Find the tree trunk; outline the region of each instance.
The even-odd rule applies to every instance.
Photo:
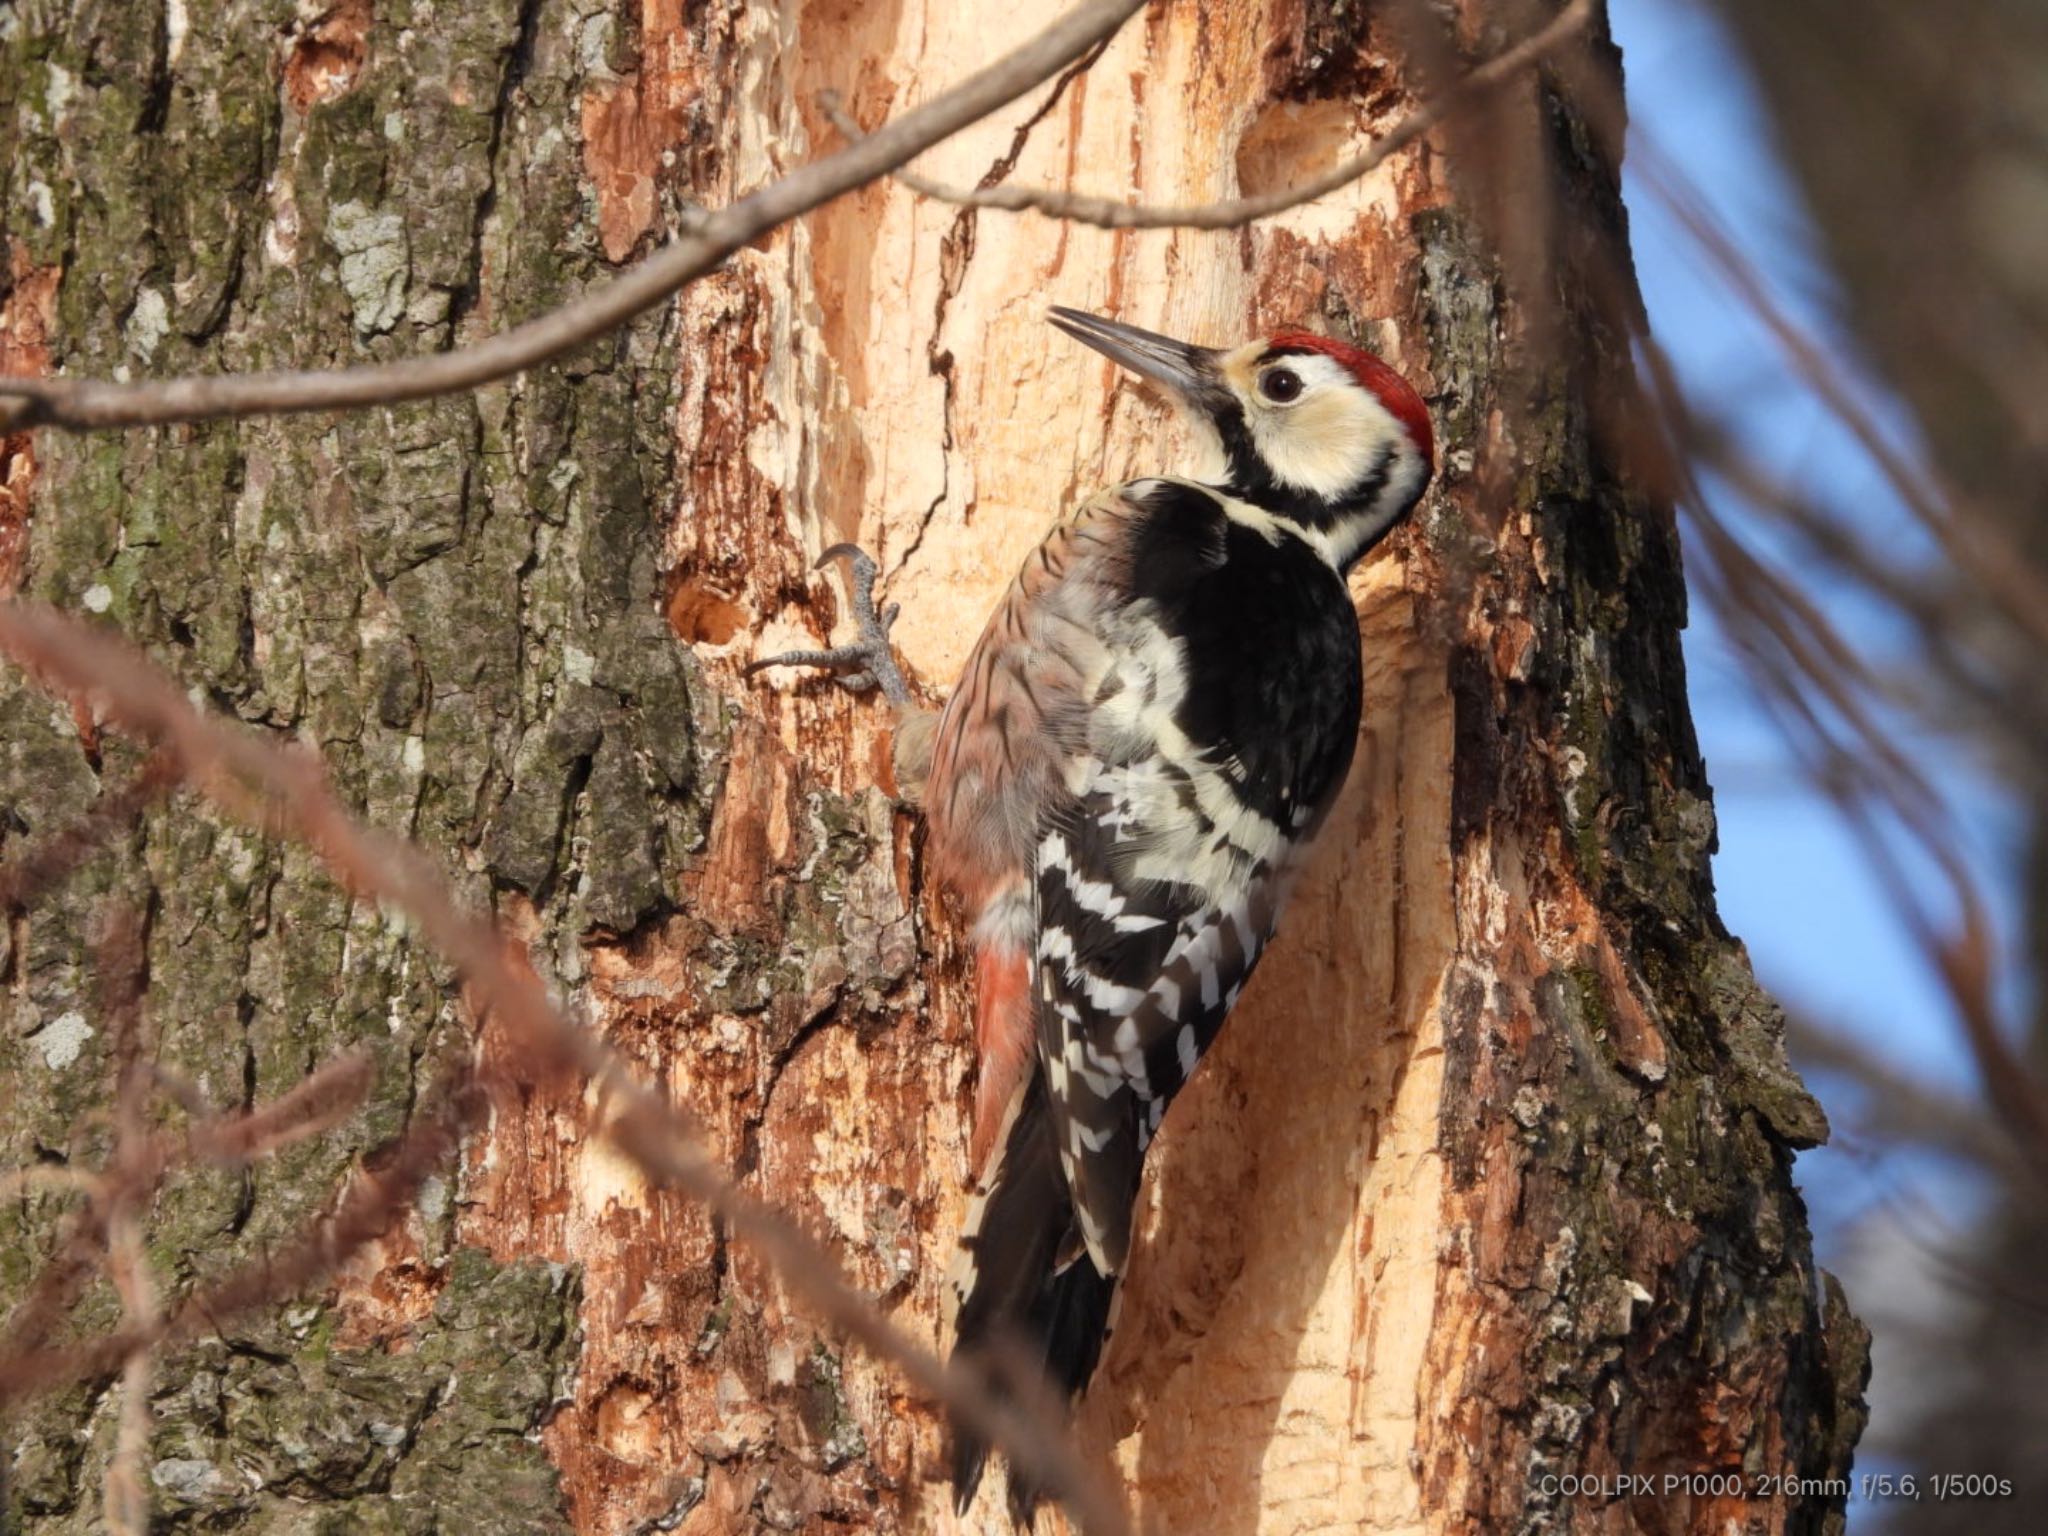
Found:
[[[647,1076],[702,1118],[711,1151],[822,1238],[897,1322],[929,1338],[959,1216],[972,1067],[961,925],[924,887],[915,824],[874,787],[886,758],[883,710],[811,682],[745,683],[742,662],[832,629],[842,589],[806,569],[822,547],[855,536],[881,559],[908,669],[940,696],[1006,579],[1058,512],[1105,480],[1171,467],[1181,438],[1163,409],[1040,323],[1053,300],[1215,343],[1304,321],[1382,349],[1431,399],[1444,467],[1425,514],[1355,579],[1367,655],[1366,738],[1310,879],[1234,1022],[1170,1119],[1152,1162],[1125,1318],[1080,1420],[1149,1530],[1823,1529],[1842,1502],[1825,1494],[1569,1493],[1567,1475],[1840,1476],[1857,1429],[1863,1336],[1812,1261],[1789,1161],[1823,1126],[1781,1057],[1777,1016],[1711,908],[1712,809],[1685,708],[1674,526],[1591,424],[1634,409],[1616,173],[1572,109],[1533,79],[1492,114],[1568,211],[1542,255],[1563,311],[1540,326],[1502,273],[1484,206],[1437,145],[1249,233],[1107,233],[869,189],[747,250],[660,315],[479,397],[326,417],[35,440],[25,588],[132,633],[222,709],[317,744],[366,816],[422,839]],[[442,347],[535,314],[648,247],[687,201],[716,206],[832,143],[823,88],[872,125],[1020,40],[1037,19],[1010,5],[475,4],[186,2],[5,13],[10,326],[54,283],[49,364],[80,376],[328,363]],[[341,1285],[164,1361],[149,1462],[158,1512],[236,1530],[946,1529],[936,1417],[790,1305],[775,1277],[680,1196],[654,1190],[600,1136],[606,1104],[567,1081],[508,1106]],[[269,1097],[344,1046],[376,1053],[377,1096],[346,1128],[240,1175],[188,1176],[157,1204],[150,1253],[168,1290],[291,1232],[398,1129],[434,1066],[477,1039],[446,973],[397,925],[348,903],[302,854],[179,803],[9,928],[6,1159],[91,1151],[106,1070],[85,976],[91,898],[147,889],[152,1013],[163,1054],[224,1103]],[[1332,163],[1413,99],[1391,34],[1357,6],[1153,6],[1082,71],[926,157],[930,173],[1190,201],[1287,184]],[[0,709],[8,846],[64,822],[133,759],[9,676]],[[113,1425],[99,1382],[17,1413],[8,1508],[33,1532],[88,1527]],[[0,1210],[8,1297],[54,1241],[60,1200],[36,1193]],[[1459,40],[1476,55],[1520,35],[1474,1]],[[1004,1528],[988,1496],[962,1528]]]

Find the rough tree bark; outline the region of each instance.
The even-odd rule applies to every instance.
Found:
[[[849,535],[880,554],[912,673],[941,690],[1007,575],[1063,504],[1177,446],[1165,413],[1039,321],[1055,299],[1213,341],[1302,320],[1375,344],[1425,387],[1446,465],[1424,516],[1355,582],[1368,653],[1367,737],[1317,868],[1270,960],[1158,1146],[1126,1320],[1083,1419],[1151,1530],[1823,1529],[1827,1497],[1566,1497],[1547,1474],[1839,1474],[1858,1428],[1862,1335],[1811,1258],[1789,1159],[1823,1124],[1781,1058],[1777,1015],[1711,907],[1712,805],[1685,711],[1676,535],[1595,425],[1632,411],[1625,242],[1614,166],[1548,85],[1530,80],[1496,114],[1564,208],[1541,253],[1566,353],[1545,352],[1441,143],[1255,232],[1118,234],[958,210],[878,187],[762,242],[655,319],[479,397],[360,414],[11,444],[5,507],[27,509],[25,589],[118,623],[230,712],[317,743],[370,817],[417,835],[530,942],[538,965],[708,1129],[714,1152],[811,1227],[900,1322],[930,1334],[959,1207],[971,1066],[959,929],[922,886],[915,826],[873,786],[886,755],[881,711],[819,686],[742,684],[748,656],[823,634],[842,603],[809,559]],[[657,239],[684,202],[720,203],[831,140],[816,95],[833,86],[871,123],[1020,39],[1032,19],[990,0],[845,4],[183,0],[166,11],[110,3],[0,8],[9,361],[95,374],[336,362],[445,345],[534,313]],[[231,1530],[943,1529],[937,1423],[873,1361],[843,1354],[697,1209],[649,1188],[596,1135],[606,1107],[568,1082],[506,1111],[343,1285],[175,1355],[162,1369],[150,1470],[161,1515]],[[5,1158],[88,1150],[105,1067],[83,970],[93,896],[148,891],[153,1014],[165,1054],[224,1102],[272,1094],[341,1045],[365,1044],[382,1073],[364,1117],[247,1175],[187,1178],[153,1213],[152,1258],[171,1288],[294,1228],[400,1125],[433,1064],[475,1040],[446,976],[375,911],[355,910],[300,855],[175,804],[48,906],[9,916]],[[1413,99],[1383,19],[1356,5],[1156,5],[1083,71],[928,157],[929,171],[1193,200],[1277,186],[1330,163]],[[0,682],[0,791],[9,846],[74,814],[128,758],[9,676]],[[9,1421],[8,1509],[26,1531],[87,1529],[113,1426],[104,1383],[31,1404]],[[12,1297],[53,1238],[58,1202],[35,1194],[0,1209],[0,1283]],[[1458,16],[1460,46],[1484,53],[1522,29],[1475,0]]]

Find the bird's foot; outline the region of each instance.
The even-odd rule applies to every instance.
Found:
[[[813,569],[840,558],[847,559],[851,573],[850,602],[857,629],[857,639],[833,648],[794,650],[756,659],[744,669],[747,676],[773,666],[806,666],[837,672],[839,684],[851,691],[860,692],[877,687],[892,704],[907,708],[911,694],[891,648],[890,631],[901,607],[893,602],[878,610],[873,599],[878,569],[872,558],[852,543],[843,543],[824,550]]]

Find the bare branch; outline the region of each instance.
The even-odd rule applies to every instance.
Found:
[[[351,1115],[366,1099],[375,1079],[374,1064],[366,1053],[354,1050],[336,1058],[269,1104],[238,1114],[207,1121],[194,1127],[188,1139],[192,1152],[203,1160],[224,1166],[245,1163],[330,1130]]]
[[[1415,109],[1358,155],[1300,185],[1250,197],[1192,205],[1143,205],[1090,193],[1008,185],[974,188],[952,186],[903,168],[892,172],[894,178],[918,194],[951,205],[1038,214],[1108,229],[1231,229],[1273,216],[1318,199],[1369,174],[1398,151],[1415,142],[1464,104],[1513,80],[1582,31],[1593,16],[1593,0],[1573,0],[1545,28],[1467,72],[1438,98]],[[840,132],[856,143],[869,142],[832,92],[821,97],[821,107]]]
[[[1951,485],[1931,482],[1892,442],[1813,339],[1777,305],[1760,273],[1717,222],[1694,187],[1655,146],[1645,143],[1638,147],[1638,169],[1648,187],[1685,228],[1741,300],[1772,335],[1802,380],[1848,429],[1918,521],[1940,540],[1961,571],[1976,580],[2037,645],[2048,644],[2048,589],[2035,566],[1991,516]]]
[[[635,269],[555,311],[475,344],[400,362],[329,370],[187,377],[134,383],[17,377],[0,378],[0,431],[45,424],[71,429],[102,429],[220,418],[355,408],[412,400],[477,388],[565,354],[664,301],[741,249],[788,221],[879,178],[924,150],[1015,100],[1114,34],[1145,0],[1083,0],[1031,41],[877,132],[701,218]]]
[[[1859,698],[1875,691],[1862,665],[1804,598],[1774,578],[1700,503],[1694,508],[1709,559],[1695,567],[1716,607],[1727,616],[1760,687],[1758,697],[1775,715],[1818,791],[1832,801],[1886,891],[1889,903],[1945,986],[1966,1043],[1982,1074],[1987,1099],[2038,1176],[2048,1181],[2048,1091],[2021,1058],[1999,1025],[1995,986],[1997,940],[1982,895],[1957,850],[1962,842],[1940,799]],[[1873,815],[1873,801],[1894,816],[1941,878],[1957,908],[1952,925],[1937,916],[1924,879],[1907,873]],[[1817,710],[1815,697],[1824,699],[1844,721],[1850,739],[1844,742]],[[1796,614],[1812,636],[1826,636],[1825,646],[1808,645],[1787,617]]]

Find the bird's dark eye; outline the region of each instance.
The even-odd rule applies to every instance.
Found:
[[[1301,377],[1290,368],[1278,367],[1269,370],[1260,377],[1259,390],[1266,399],[1279,403],[1291,402],[1299,396],[1303,387]]]

